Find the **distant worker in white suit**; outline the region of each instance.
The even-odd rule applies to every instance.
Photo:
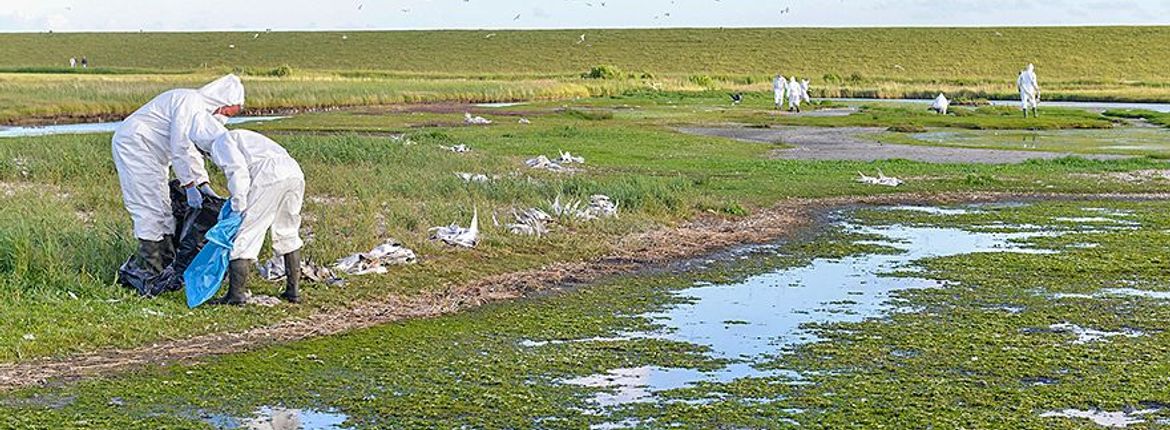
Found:
[[[802,93],[803,101],[811,103],[811,98],[809,92],[810,84],[810,80],[804,78],[801,82]]]
[[[947,115],[950,103],[943,93],[940,93],[933,102],[929,109],[937,112],[942,115]]]
[[[170,168],[184,188],[188,207],[201,208],[204,194],[213,196],[203,158],[189,134],[195,121],[211,122],[206,127],[222,129],[227,117],[239,114],[244,102],[244,89],[238,77],[229,74],[199,89],[174,89],[160,94],[126,118],[117,128],[112,139],[112,156],[119,178],[124,204],[132,219],[134,234],[139,243],[135,261],[139,267],[157,275],[173,261],[175,251],[172,240],[175,230],[175,221],[171,205],[170,189],[167,184]]]
[[[774,96],[774,103],[777,110],[782,109],[784,101],[785,89],[787,82],[784,76],[777,74],[772,81]]]
[[[800,105],[804,97],[803,94],[803,88],[795,76],[793,76],[787,86],[788,100],[789,111],[800,112]]]
[[[1040,88],[1038,83],[1038,79],[1035,73],[1033,64],[1028,64],[1027,68],[1020,74],[1017,80],[1017,86],[1020,92],[1022,108],[1025,117],[1027,117],[1029,108],[1032,109],[1034,117],[1038,116],[1038,106],[1040,94]]]

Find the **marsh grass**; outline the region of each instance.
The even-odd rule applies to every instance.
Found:
[[[0,361],[20,361],[44,355],[64,355],[104,348],[137,346],[165,339],[254,327],[391,294],[409,295],[491,275],[604,256],[623,235],[676,224],[703,212],[740,216],[790,197],[835,196],[910,191],[1156,191],[1168,184],[1104,184],[1070,174],[1159,168],[1160,164],[1144,159],[1108,162],[1067,159],[1002,166],[934,165],[897,160],[872,163],[769,160],[771,145],[683,135],[663,128],[674,109],[616,110],[613,119],[593,120],[558,113],[550,106],[515,107],[531,110],[532,125],[515,124],[513,116],[484,114],[499,121],[489,126],[410,127],[416,122],[461,121],[461,114],[369,113],[319,113],[256,126],[279,141],[298,159],[308,178],[304,236],[311,237],[304,253],[320,263],[369,249],[393,236],[422,255],[418,265],[393,269],[390,275],[354,278],[345,288],[307,287],[308,304],[295,307],[228,309],[211,307],[187,311],[179,294],[144,301],[113,285],[114,271],[134,247],[109,151],[109,134],[0,139],[0,313]],[[545,206],[556,197],[586,199],[593,194],[606,194],[621,203],[621,219],[563,224],[546,238],[517,237],[491,226],[491,213],[507,223],[511,210]],[[475,250],[453,249],[427,241],[427,228],[455,222],[466,226],[475,208],[480,212],[483,241]],[[566,175],[526,169],[522,161],[536,155],[554,155],[563,150],[586,157],[582,172]],[[917,178],[898,190],[876,189],[853,182],[857,171],[878,168],[898,177]],[[454,172],[483,173],[502,177],[492,184],[465,184]],[[590,100],[574,106],[590,112],[607,103],[651,105],[648,100]],[[723,111],[704,112],[699,101],[685,119],[724,122]],[[455,155],[439,146],[466,143],[473,152]],[[276,295],[278,286],[256,281],[254,291]],[[212,169],[213,186],[224,191],[222,175]],[[371,132],[407,134],[399,140]],[[320,136],[311,133],[324,128],[335,131]]]

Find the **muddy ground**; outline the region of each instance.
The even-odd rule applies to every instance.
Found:
[[[1097,160],[1108,160],[1130,158],[1121,155],[1082,154],[1030,151],[1023,151],[925,146],[879,143],[863,135],[885,132],[884,128],[856,127],[824,128],[810,127],[752,128],[730,127],[711,128],[700,127],[687,127],[676,129],[684,133],[708,136],[722,137],[751,142],[783,143],[794,147],[774,150],[773,158],[810,160],[874,161],[878,160],[901,159],[934,163],[1013,164],[1035,159],[1053,159],[1073,156]]]

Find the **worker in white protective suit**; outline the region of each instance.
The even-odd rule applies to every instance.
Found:
[[[126,118],[117,128],[112,138],[112,155],[118,174],[125,206],[132,218],[134,233],[139,242],[136,265],[155,274],[161,273],[174,259],[173,235],[175,231],[168,180],[168,167],[173,168],[174,173],[184,188],[188,207],[201,208],[204,195],[215,195],[208,185],[208,178],[203,159],[189,134],[193,123],[198,120],[210,122],[206,127],[223,129],[226,118],[240,113],[244,100],[244,89],[238,77],[228,74],[198,89],[175,89],[160,94]]]
[[[1028,64],[1027,68],[1020,74],[1017,80],[1017,85],[1020,93],[1022,108],[1025,118],[1028,116],[1028,108],[1032,109],[1034,117],[1038,116],[1038,106],[1040,94],[1040,89],[1037,77],[1035,73],[1033,64]]]
[[[949,107],[950,102],[942,92],[936,98],[931,105],[928,110],[935,111],[942,115],[947,115]]]
[[[266,232],[271,232],[273,252],[283,258],[286,276],[286,287],[280,298],[293,303],[300,303],[298,288],[301,272],[300,248],[304,245],[299,233],[305,184],[303,173],[298,163],[277,143],[263,135],[249,130],[234,130],[221,134],[213,140],[201,138],[197,141],[201,150],[209,153],[212,160],[226,175],[232,211],[242,215],[242,222],[230,252],[228,293],[212,303],[239,305],[245,302],[248,294],[247,278],[260,253]],[[193,135],[206,136],[215,133],[214,129],[193,131]]]
[[[801,80],[802,95],[803,101],[811,103],[811,98],[809,92],[810,84],[810,80],[806,79]]]
[[[774,103],[777,110],[782,109],[784,101],[785,89],[787,82],[785,78],[781,75],[776,75],[773,80]]]
[[[800,105],[804,97],[803,94],[803,88],[794,75],[788,84],[787,88],[789,105],[789,111],[800,112]]]

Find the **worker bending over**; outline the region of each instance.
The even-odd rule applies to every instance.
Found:
[[[229,290],[225,295],[211,303],[239,305],[245,303],[248,293],[246,282],[250,271],[259,255],[266,230],[271,232],[273,253],[282,256],[287,277],[285,290],[280,298],[293,303],[300,303],[298,288],[301,272],[300,252],[303,242],[299,235],[305,182],[303,173],[298,163],[280,145],[263,135],[249,130],[233,130],[222,134],[207,145],[200,145],[200,149],[209,153],[212,160],[225,174],[229,191],[231,210],[242,215],[242,222],[230,252],[229,275]]]
[[[226,118],[238,114],[244,102],[244,87],[235,75],[227,75],[198,89],[175,89],[160,94],[126,118],[117,128],[112,139],[112,156],[119,178],[124,204],[132,219],[134,234],[139,243],[135,264],[155,275],[173,262],[175,252],[172,238],[176,228],[168,184],[168,168],[172,168],[185,189],[187,204],[193,208],[201,207],[204,195],[215,195],[209,186],[203,158],[197,150],[189,133],[194,121],[205,121],[201,127],[226,132],[222,125]]]

